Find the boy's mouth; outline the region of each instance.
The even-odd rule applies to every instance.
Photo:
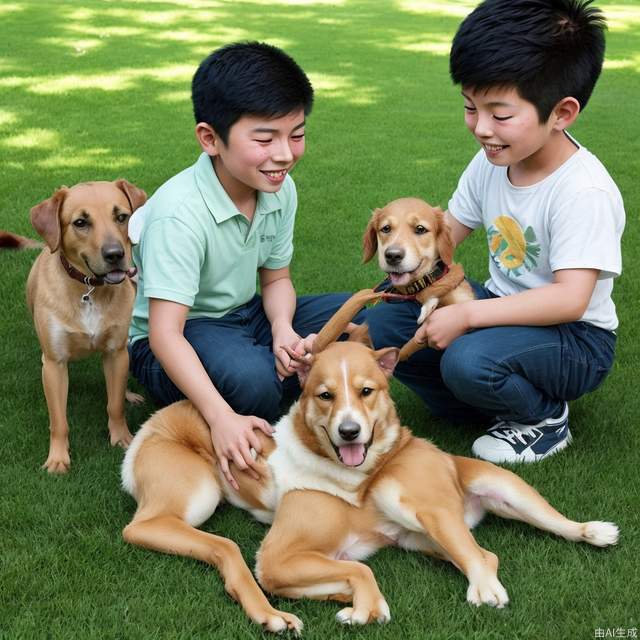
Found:
[[[503,150],[507,148],[508,148],[509,145],[497,145],[493,144],[483,143],[483,146],[486,152],[491,154],[496,153],[498,153]]]
[[[282,170],[272,171],[260,170],[270,182],[274,183],[278,183],[282,182],[288,173],[288,169],[280,169]]]

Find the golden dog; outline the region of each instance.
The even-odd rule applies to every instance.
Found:
[[[462,265],[453,263],[454,248],[450,230],[446,223],[443,211],[417,198],[401,198],[391,202],[382,208],[374,211],[363,237],[363,261],[368,262],[377,253],[379,267],[388,274],[392,287],[388,292],[414,297],[422,306],[418,324],[422,324],[435,308],[474,299],[473,289],[465,279]],[[426,346],[413,339],[402,348],[401,359],[406,359],[414,352]]]
[[[374,350],[358,342],[328,343],[345,328],[333,325],[330,334],[323,330],[314,343],[315,361],[301,363],[302,397],[276,426],[273,440],[260,434],[262,449],[257,458],[264,468],[259,481],[243,473],[235,474],[240,487],[237,492],[225,480],[218,467],[207,424],[189,401],[178,402],[157,412],[139,430],[125,456],[122,469],[123,486],[138,502],[137,512],[122,533],[127,542],[159,551],[193,557],[219,568],[228,593],[240,603],[249,617],[272,632],[303,628],[298,617],[274,609],[260,590],[234,541],[196,529],[212,515],[222,498],[250,512],[261,522],[274,522],[259,550],[256,574],[260,583],[267,591],[289,598],[331,599],[347,604],[336,616],[345,625],[390,621],[390,611],[370,568],[359,562],[388,544],[425,553],[453,562],[468,578],[467,600],[474,605],[486,604],[501,607],[508,603],[507,593],[497,576],[498,557],[478,545],[470,530],[489,511],[507,518],[521,520],[570,540],[605,546],[617,543],[618,527],[608,522],[572,522],[551,507],[536,491],[516,475],[484,461],[448,455],[401,426],[388,390],[388,380],[399,357],[397,348]]]
[[[42,350],[42,380],[50,419],[50,439],[49,454],[43,466],[51,473],[63,473],[68,471],[70,463],[66,409],[68,390],[68,362],[96,351],[102,352],[107,392],[108,428],[112,445],[128,446],[132,438],[125,419],[124,406],[128,369],[127,336],[135,292],[134,287],[127,277],[133,275],[131,265],[131,249],[127,234],[128,221],[133,211],[146,201],[145,192],[124,180],[113,182],[90,182],[62,188],[31,210],[31,220],[34,227],[47,244],[34,263],[27,281],[27,300]],[[130,399],[141,399],[131,393]]]

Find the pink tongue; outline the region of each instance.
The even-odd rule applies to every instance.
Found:
[[[339,447],[340,458],[345,465],[350,466],[359,466],[364,460],[365,448],[364,444],[354,444],[350,445],[344,445]]]
[[[123,281],[126,276],[125,271],[113,271],[108,273],[104,276],[104,280],[111,284],[117,284]]]

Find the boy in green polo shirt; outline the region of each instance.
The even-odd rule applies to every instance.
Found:
[[[161,406],[188,397],[210,425],[213,444],[226,478],[237,487],[229,471],[229,463],[255,474],[255,463],[249,449],[261,450],[255,429],[271,434],[270,422],[277,418],[284,388],[296,385],[295,367],[283,347],[301,348],[301,338],[320,329],[347,297],[342,294],[297,298],[289,274],[297,199],[295,185],[289,173],[305,150],[305,119],[312,109],[313,89],[302,69],[283,51],[263,43],[235,43],[216,50],[201,63],[193,79],[192,90],[196,137],[203,151],[196,163],[167,181],[132,219],[129,231],[135,245],[134,258],[140,276],[130,332],[130,364],[132,372]],[[256,273],[260,282],[261,296],[256,294]]]

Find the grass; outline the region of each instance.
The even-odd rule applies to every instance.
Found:
[[[299,293],[358,289],[377,281],[376,267],[360,265],[359,239],[372,209],[402,195],[417,195],[444,206],[476,145],[462,125],[462,101],[447,75],[447,47],[460,19],[474,4],[466,0],[399,0],[391,3],[360,0],[158,0],[14,1],[0,4],[0,227],[31,236],[28,211],[61,184],[125,177],[150,192],[197,157],[189,99],[189,80],[199,61],[215,47],[235,39],[261,39],[285,47],[310,74],[318,94],[308,128],[308,153],[295,171],[300,200],[293,274]],[[388,627],[342,628],[333,620],[337,603],[275,600],[276,606],[295,612],[306,622],[306,638],[582,638],[594,637],[597,629],[638,628],[638,482],[637,461],[639,406],[635,391],[639,362],[637,309],[640,275],[635,250],[640,239],[636,213],[640,205],[640,125],[636,115],[640,66],[640,10],[634,0],[600,0],[610,20],[606,67],[589,106],[571,132],[603,161],[621,188],[629,217],[623,243],[624,271],[614,289],[621,322],[615,369],[601,389],[571,405],[575,445],[558,457],[519,472],[572,519],[612,519],[622,527],[619,547],[602,551],[561,541],[517,523],[488,519],[477,531],[477,540],[502,558],[500,575],[513,600],[507,610],[474,609],[465,602],[465,579],[449,565],[391,548],[370,561],[394,617]],[[135,507],[118,485],[122,452],[108,447],[101,366],[96,357],[72,365],[69,408],[73,468],[66,477],[51,477],[39,469],[46,456],[48,418],[41,388],[39,347],[24,303],[24,284],[35,253],[3,252],[0,359],[3,385],[0,433],[3,490],[0,494],[0,638],[255,638],[263,635],[225,594],[216,571],[202,565],[125,546],[119,534]],[[477,432],[433,420],[410,392],[395,384],[393,391],[405,423],[450,452],[467,453]],[[204,528],[237,539],[250,565],[265,529],[240,511],[224,506]],[[482,280],[486,273],[486,250],[479,236],[464,244],[457,255],[471,276]],[[128,410],[129,425],[135,430],[153,408],[149,404]]]

